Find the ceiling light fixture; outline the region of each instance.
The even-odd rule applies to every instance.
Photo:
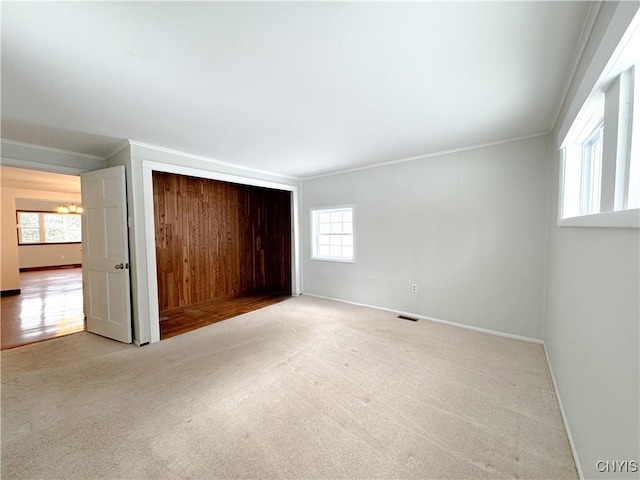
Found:
[[[71,213],[75,213],[79,214],[83,212],[83,208],[82,206],[72,203],[69,205],[64,205],[62,204],[57,207],[57,212],[62,214]]]

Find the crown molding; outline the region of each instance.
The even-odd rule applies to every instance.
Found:
[[[85,169],[56,165],[52,165],[7,157],[3,156],[0,164],[4,166],[17,168],[34,170],[52,173],[71,175],[79,175],[87,171]]]
[[[336,175],[371,169],[390,165],[414,161],[462,152],[487,147],[494,146],[537,137],[548,135],[551,131],[545,131],[532,134],[503,140],[472,145],[446,150],[409,157],[358,167],[305,177],[302,178],[303,181]]]
[[[188,153],[173,149],[144,143],[139,141],[129,140],[129,144],[133,146],[137,146],[142,148],[146,148],[168,154],[180,156],[208,163],[227,167],[249,172],[280,178],[297,181],[301,181],[301,178],[253,168],[211,158]]]
[[[66,150],[50,147],[10,140],[2,138],[0,141],[3,145],[5,144],[25,148],[35,149],[52,153],[65,155],[70,156],[74,156],[94,160],[100,160],[104,161],[105,158],[96,155],[88,154]]]
[[[127,147],[131,146],[131,142],[127,139],[118,146],[116,147],[105,155],[104,158],[106,160],[112,157]]]

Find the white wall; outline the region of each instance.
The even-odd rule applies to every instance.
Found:
[[[597,461],[640,461],[640,368],[640,233],[638,229],[556,227],[559,165],[557,150],[553,147],[550,153],[552,174],[550,181],[548,292],[545,339],[550,360],[579,462],[585,478],[638,478],[638,472],[608,473],[598,471]],[[555,146],[561,141],[624,31],[638,9],[638,2],[604,2],[560,116],[554,139]]]
[[[613,478],[614,475],[599,475],[595,463],[600,460],[639,460],[640,397],[639,392],[640,281],[639,277],[640,255],[640,238],[638,229],[594,228],[554,228],[550,236],[548,313],[546,331],[546,344],[571,432],[585,478]],[[624,476],[618,472],[614,478],[638,478],[638,474]]]
[[[74,244],[29,245],[23,245],[18,247],[19,261],[19,268],[50,267],[54,266],[75,265],[82,264],[82,244],[72,243]]]
[[[540,339],[542,335],[545,261],[548,160],[548,135],[529,139],[303,181],[304,292],[392,309],[516,335]],[[355,264],[310,261],[309,238],[309,208],[355,204]],[[410,293],[411,283],[418,284],[418,293]]]
[[[19,269],[19,259],[17,241],[16,221],[15,214],[15,194],[14,189],[3,187],[1,191],[1,230],[2,234],[1,241],[1,250],[0,261],[2,265],[0,281],[0,290],[4,291],[20,290]]]

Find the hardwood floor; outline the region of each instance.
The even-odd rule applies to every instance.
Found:
[[[1,329],[0,333],[2,350],[45,340],[85,330],[82,289],[82,268],[67,268],[63,269],[25,272],[20,273],[21,294],[1,298]]]
[[[85,330],[82,290],[82,268],[68,268],[66,269],[22,272],[20,276],[21,294],[1,298],[1,328],[0,333],[2,350],[37,342]],[[279,292],[260,290],[221,300],[201,303],[187,307],[162,312],[160,322],[161,340],[277,303],[289,297]]]
[[[161,340],[199,328],[277,303],[291,297],[278,292],[260,290],[221,300],[204,302],[185,307],[161,312],[160,326]]]

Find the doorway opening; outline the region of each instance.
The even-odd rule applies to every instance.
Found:
[[[80,180],[78,176],[2,166],[3,215],[14,220],[11,225],[3,223],[3,289],[1,303],[1,346],[2,350],[50,339],[84,330],[82,263],[82,247],[81,238],[60,238],[71,233],[73,222],[60,221],[57,207],[62,204],[80,203]],[[24,226],[26,235],[20,235]],[[5,286],[5,273],[9,279]],[[23,222],[23,226],[19,220],[18,211]]]
[[[157,280],[160,321],[160,338],[164,339],[284,300],[292,294],[292,214],[292,192],[177,174],[153,171],[153,187]]]

